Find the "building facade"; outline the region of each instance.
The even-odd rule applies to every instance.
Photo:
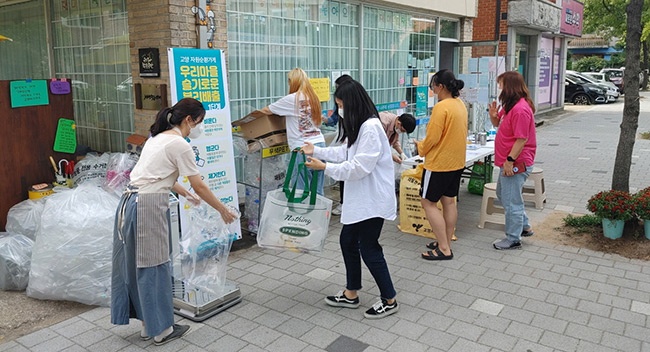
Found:
[[[561,109],[564,104],[564,74],[567,57],[567,44],[572,38],[581,37],[584,5],[577,0],[479,0],[479,14],[474,23],[473,40],[478,41],[492,40],[498,41],[499,55],[505,57],[505,70],[516,70],[524,76],[539,112]],[[474,49],[473,55],[485,55],[485,48]]]
[[[165,0],[158,3],[140,0],[0,0],[0,33],[14,40],[0,47],[0,80],[63,78],[71,80],[79,143],[99,151],[123,151],[126,137],[135,132],[146,135],[157,111],[135,103],[135,87],[168,85],[167,47],[219,48],[226,53],[232,118],[236,119],[287,94],[287,71],[300,66],[313,78],[328,78],[330,83],[341,74],[349,74],[365,85],[377,105],[390,109],[402,103],[401,108],[421,116],[428,115],[426,90],[429,74],[443,68],[458,70],[471,54],[461,43],[472,40],[472,22],[479,8],[476,0],[457,2],[419,0],[410,2],[387,1],[245,0],[189,1]],[[140,67],[140,53],[155,48],[160,74],[143,73]],[[333,105],[331,99],[322,103],[324,111]]]

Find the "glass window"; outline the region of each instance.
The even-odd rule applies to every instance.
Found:
[[[126,145],[125,138],[133,132],[133,87],[131,79],[131,73],[128,26],[125,0],[107,2],[103,1],[77,2],[51,1],[53,44],[55,77],[72,79],[74,104],[78,143],[102,151],[123,151]]]
[[[0,33],[14,41],[0,42],[0,57],[2,61],[0,65],[0,79],[5,80],[26,79],[24,78],[43,79],[51,78],[47,46],[41,44],[46,42],[46,26],[42,3],[38,0],[19,4],[0,7]]]
[[[331,71],[350,71],[354,77],[358,77],[359,64],[358,55],[358,21],[355,17],[358,11],[356,5],[342,4],[336,1],[308,2],[304,0],[272,0],[268,2],[268,16],[264,16],[264,27],[257,26],[252,20],[253,14],[261,12],[257,7],[266,6],[265,3],[237,1],[227,7],[228,25],[228,61],[230,88],[231,112],[234,120],[255,109],[263,107],[288,94],[287,75],[290,70],[296,67],[303,68],[311,78],[331,77]],[[330,103],[324,103],[323,107],[329,107]],[[263,32],[267,35],[258,35]]]
[[[459,27],[459,23],[460,22],[446,19],[440,19],[440,37],[456,39],[460,39]]]

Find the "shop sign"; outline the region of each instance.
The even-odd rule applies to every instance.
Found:
[[[584,6],[585,5],[575,0],[562,0],[562,17],[560,27],[560,33],[580,37],[582,34],[583,22]]]
[[[140,48],[139,51],[139,71],[140,77],[160,77],[160,69],[159,52],[158,48]]]

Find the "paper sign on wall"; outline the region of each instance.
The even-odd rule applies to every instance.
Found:
[[[318,97],[320,102],[325,102],[330,100],[330,82],[329,78],[310,78],[310,82]]]
[[[60,118],[58,122],[53,151],[71,154],[75,153],[77,144],[76,137],[76,126],[75,121],[70,119]]]
[[[49,98],[46,80],[25,80],[21,81],[11,81],[10,84],[11,107],[14,108],[32,106],[45,105],[49,105]]]

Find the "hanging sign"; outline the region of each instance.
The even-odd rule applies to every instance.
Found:
[[[61,95],[70,94],[71,92],[71,85],[69,81],[65,78],[58,79],[56,78],[52,78],[50,82],[50,90],[52,94],[57,95]]]
[[[70,119],[60,118],[58,123],[53,149],[54,151],[63,153],[74,154],[76,150],[77,145],[76,134],[76,126],[75,121]]]

